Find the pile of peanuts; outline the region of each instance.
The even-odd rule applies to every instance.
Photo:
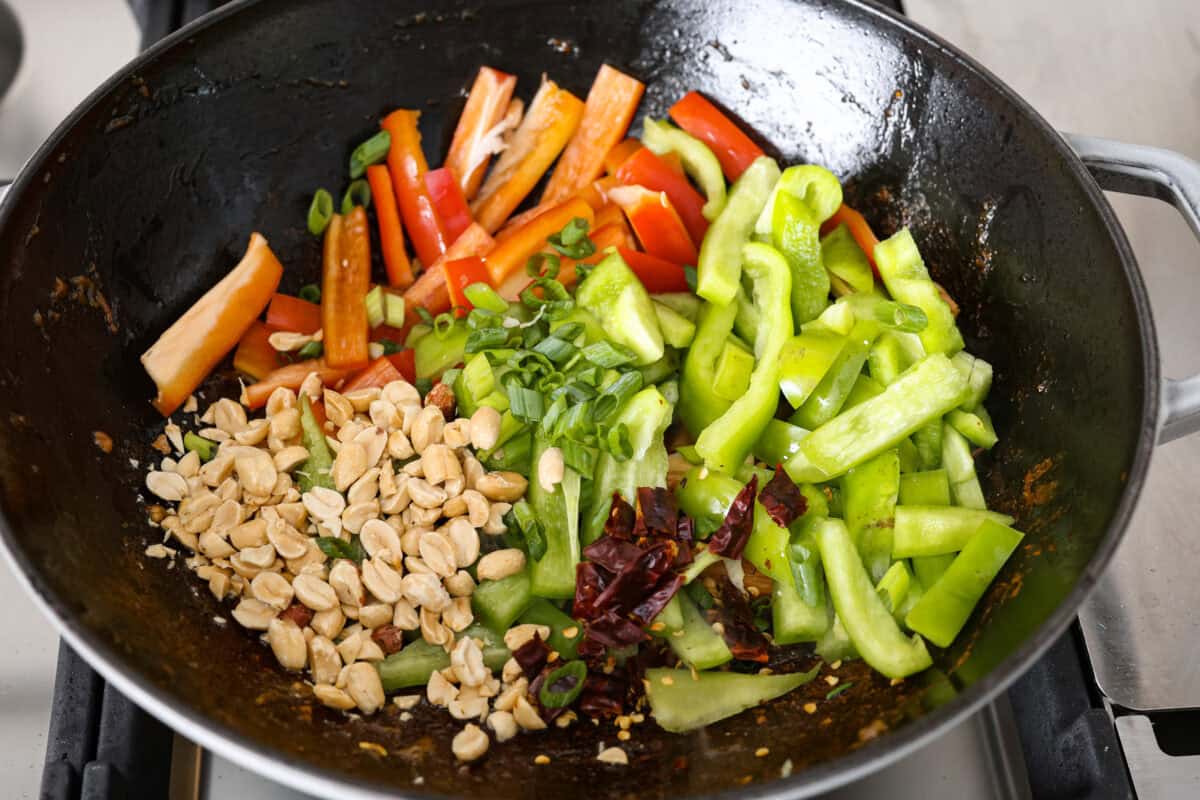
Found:
[[[372,715],[386,703],[376,663],[403,647],[405,632],[415,631],[450,654],[451,666],[431,675],[426,699],[460,719],[486,723],[499,741],[546,726],[527,696],[528,682],[511,658],[498,680],[483,663],[480,640],[459,635],[473,623],[471,596],[478,580],[499,580],[524,569],[525,553],[508,547],[481,554],[480,532],[491,538],[505,532],[503,516],[525,493],[528,479],[514,472],[487,472],[474,453],[496,445],[501,415],[485,406],[468,419],[454,417],[454,396],[440,384],[424,398],[406,380],[340,394],[323,386],[314,372],[299,390],[324,403],[326,440],[335,456],[331,472],[334,488],[314,487],[303,494],[293,477],[307,463],[296,391],[277,388],[266,405],[264,417],[251,419],[242,404],[224,397],[195,419],[199,435],[218,444],[214,456],[204,464],[196,451],[185,451],[180,426],[170,422],[165,431],[179,458],[167,457],[146,476],[146,487],[161,502],[147,507],[152,524],[165,530],[165,542],[147,547],[147,555],[160,558],[175,556],[174,542],[192,553],[184,561],[218,600],[234,603],[232,617],[245,628],[261,632],[282,668],[307,672],[316,699],[332,708]],[[454,738],[453,751],[461,760],[473,760],[487,751],[488,735],[471,722]],[[348,542],[354,534],[366,555],[360,563],[348,558],[330,559],[317,544],[318,537],[336,537]],[[504,642],[513,650],[536,633],[546,639],[550,630],[522,624],[507,632]],[[419,697],[395,697],[402,709],[414,706]]]

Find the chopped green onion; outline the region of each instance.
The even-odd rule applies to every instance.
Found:
[[[483,282],[476,282],[467,286],[463,291],[468,301],[477,308],[482,308],[498,314],[502,314],[508,312],[508,304],[491,286]]]
[[[185,449],[198,453],[201,460],[205,462],[210,461],[215,454],[218,447],[218,443],[200,436],[192,432],[187,432],[184,437],[184,443]]]
[[[562,420],[562,431],[564,435],[573,439],[579,439],[594,430],[594,423],[592,418],[594,411],[594,404],[585,401],[571,407]]]
[[[333,199],[330,193],[323,188],[317,190],[314,195],[308,212],[307,225],[309,232],[316,236],[322,235],[332,219],[333,213]]]
[[[587,236],[589,226],[587,220],[577,216],[571,220],[560,232],[548,238],[548,243],[557,251],[563,255],[578,260],[587,257],[595,253],[595,244]]]
[[[384,303],[382,287],[376,286],[365,295],[365,303],[368,325],[371,328],[375,328],[382,324],[384,320]]]
[[[514,385],[509,387],[507,392],[509,399],[511,413],[517,418],[529,422],[539,422],[542,418],[544,412],[543,407],[543,397],[541,393],[521,386]]]
[[[553,335],[566,341],[573,342],[586,331],[584,327],[580,322],[568,322],[559,326],[553,330]]]
[[[401,295],[383,291],[384,309],[384,322],[391,327],[400,328],[404,325],[406,314],[406,307],[404,299]]]
[[[316,542],[319,549],[330,559],[347,559],[359,562],[365,559],[365,553],[357,536],[352,537],[350,541],[332,537],[317,537]]]
[[[423,306],[416,306],[415,309],[418,315],[421,319],[423,323],[431,327],[434,325],[434,319],[430,312]]]
[[[852,680],[851,682],[847,682],[835,688],[826,694],[825,699],[830,700],[849,689],[855,684]]]
[[[596,449],[584,445],[571,439],[563,439],[560,444],[566,466],[586,477],[594,475],[598,455]]]
[[[321,357],[323,354],[323,343],[319,341],[310,341],[302,347],[296,353],[297,357],[301,359],[312,359]]]
[[[387,157],[391,144],[391,137],[389,132],[381,131],[356,147],[350,156],[349,167],[349,174],[352,179],[361,178],[367,167],[382,161]]]
[[[399,352],[403,349],[401,345],[388,338],[382,338],[377,341],[383,348],[384,355],[392,355]]]
[[[557,255],[550,253],[536,253],[526,261],[526,271],[529,276],[536,278],[543,277],[549,279],[556,278],[560,269],[561,261]]]
[[[684,269],[685,281],[690,291],[694,294],[696,291],[698,277],[696,268],[685,264]]]
[[[619,460],[628,460],[632,455],[633,451],[628,428],[625,423],[621,423],[609,430],[604,439],[605,449]]]
[[[538,694],[538,698],[542,706],[546,708],[564,708],[572,704],[582,692],[587,675],[587,667],[583,661],[575,660],[567,663],[550,673],[546,678]]]
[[[640,372],[632,371],[623,374],[614,382],[603,391],[597,402],[595,414],[597,420],[602,422],[613,416],[625,405],[628,400],[642,388],[643,380]]]
[[[583,356],[589,361],[598,366],[605,369],[615,368],[633,362],[636,358],[634,354],[626,348],[603,340],[590,345],[582,349]]]
[[[439,339],[444,340],[449,336],[453,330],[456,319],[455,315],[451,312],[443,312],[436,317],[433,321],[433,333]]]
[[[419,394],[423,397],[432,389],[433,381],[428,378],[417,378],[413,383],[414,387],[418,390]]]
[[[496,313],[483,308],[474,308],[467,314],[467,327],[471,330],[476,330],[482,328],[500,328],[503,324],[501,316]]]
[[[500,327],[486,327],[472,330],[467,337],[464,352],[468,354],[478,353],[487,350],[501,348],[506,345],[509,333],[507,329]]]
[[[341,207],[341,213],[344,215],[350,214],[353,210],[355,206],[361,206],[365,209],[370,207],[371,197],[371,193],[367,181],[361,179],[352,181],[343,197]]]
[[[560,365],[569,359],[577,352],[577,348],[569,342],[555,336],[551,336],[538,343],[532,350],[545,356],[554,364]]]
[[[321,300],[321,290],[319,285],[315,284],[309,284],[302,287],[297,294],[299,298],[315,304],[320,304]]]

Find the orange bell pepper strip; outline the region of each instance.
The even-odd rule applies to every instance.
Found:
[[[583,101],[546,79],[532,101],[522,121],[482,186],[471,207],[477,221],[489,234],[498,230],[541,178],[546,170],[566,145],[578,126],[584,107]]]
[[[307,334],[312,334],[321,328],[322,322],[320,305],[293,296],[277,293],[272,297],[266,313],[266,324],[277,330]]]
[[[589,91],[582,118],[548,182],[541,198],[542,203],[557,203],[574,196],[578,191],[601,175],[604,169],[604,161],[609,152],[624,136],[644,92],[644,83],[604,63],[599,70]]]
[[[368,326],[365,297],[370,287],[370,263],[369,234],[365,210],[359,205],[348,216],[334,215],[326,231],[324,245],[321,310],[325,359],[332,368],[359,368],[368,362]]]
[[[611,224],[624,223],[624,215],[619,205],[615,203],[607,203],[595,210],[595,217],[593,225],[594,229],[599,229]]]
[[[366,174],[375,208],[375,213],[379,228],[381,248],[389,285],[395,288],[404,289],[411,285],[414,279],[412,267],[405,248],[404,234],[394,188],[388,169],[385,165],[378,164],[367,167]]]
[[[141,356],[141,362],[158,389],[153,405],[165,417],[177,409],[239,341],[264,310],[277,288],[283,272],[283,267],[260,234],[253,232],[243,258],[227,275],[207,292],[156,340]]]
[[[640,186],[653,191],[665,192],[671,203],[683,221],[694,244],[701,243],[710,223],[702,213],[706,200],[689,182],[686,177],[677,172],[664,160],[648,149],[643,148],[626,160],[616,172],[616,178],[623,184]]]
[[[382,128],[391,135],[391,145],[387,159],[388,168],[395,187],[402,219],[417,255],[425,266],[431,264],[446,250],[449,243],[444,225],[437,213],[423,178],[428,169],[426,160],[421,147],[421,138],[418,126],[420,111],[401,109],[390,114],[382,121]]]
[[[507,229],[497,236],[495,247],[485,256],[492,286],[503,286],[511,274],[523,273],[528,259],[545,248],[549,237],[559,232],[573,219],[577,217],[585,219],[590,227],[594,221],[594,212],[587,202],[580,198],[574,198],[547,210],[517,227]]]
[[[707,145],[717,158],[726,177],[732,184],[755,159],[764,155],[762,149],[756,144],[731,120],[709,101],[697,92],[691,91],[670,108],[668,113],[681,128]]]
[[[354,369],[330,367],[323,357],[293,363],[280,367],[255,383],[245,387],[242,396],[242,401],[249,409],[256,409],[265,405],[271,394],[276,389],[282,387],[298,390],[308,375],[315,372],[325,386],[336,388],[340,382],[356,371]]]
[[[618,251],[626,263],[643,284],[649,294],[658,294],[672,292],[689,292],[683,266],[657,257],[650,254],[626,248],[620,247]]]
[[[596,228],[589,235],[597,250],[590,256],[579,261],[560,255],[560,270],[556,279],[569,289],[576,283],[577,277],[576,267],[578,263],[596,264],[607,255],[606,250],[619,247],[634,248],[635,238],[622,217],[619,222]],[[519,299],[520,292],[531,283],[531,279],[523,269],[513,273],[497,291],[505,300],[514,301]],[[558,255],[552,248],[546,247],[541,252],[552,252]]]
[[[604,160],[605,171],[607,175],[614,175],[622,164],[630,157],[643,148],[641,141],[633,137],[628,137],[619,142],[610,149]]]
[[[394,381],[401,380],[403,377],[388,356],[381,356],[372,362],[365,368],[351,377],[342,388],[341,392],[349,392],[357,389],[372,388],[381,388]]]
[[[406,312],[405,323],[402,329],[405,334],[420,320],[415,310],[419,305],[435,315],[451,308],[450,296],[442,265],[448,260],[484,255],[492,249],[495,243],[492,237],[477,223],[466,229],[450,247],[442,258],[429,267],[405,293]]]
[[[696,264],[698,251],[679,215],[675,210],[665,192],[654,192],[639,186],[625,186],[610,191],[608,197],[623,209],[644,251],[674,263],[685,264]]]
[[[385,357],[389,359],[403,378],[411,383],[415,381],[416,377],[415,364],[415,351],[409,348]]]
[[[479,70],[456,127],[445,165],[454,175],[466,199],[473,198],[483,180],[492,152],[488,135],[505,118],[517,81],[516,76],[485,66]]]
[[[426,173],[424,178],[428,192],[440,219],[444,225],[448,242],[453,242],[473,221],[465,196],[450,170],[444,167]]]
[[[843,203],[833,215],[821,225],[819,233],[823,236],[834,230],[842,224],[846,224],[853,238],[866,255],[877,278],[880,278],[874,257],[875,246],[880,243],[871,229],[869,224],[861,213]]]
[[[483,257],[474,256],[461,259],[449,260],[443,263],[442,268],[445,274],[452,307],[468,310],[473,309],[473,305],[466,297],[464,291],[467,286],[477,282],[490,283],[490,275]]]
[[[282,365],[282,360],[279,353],[269,342],[269,336],[279,329],[255,319],[238,344],[234,356],[233,365],[236,370],[245,374],[257,381],[261,379]]]

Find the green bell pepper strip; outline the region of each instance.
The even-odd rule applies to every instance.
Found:
[[[917,472],[921,470],[920,458],[916,447],[911,438],[905,438],[898,443],[897,448],[899,455],[902,474]]]
[[[301,469],[297,471],[298,481],[301,492],[308,492],[314,487],[335,488],[331,473],[333,457],[323,432],[314,415],[308,395],[300,392],[300,417],[302,433],[302,442],[308,453],[308,458]]]
[[[187,451],[191,451],[197,453],[202,462],[207,462],[211,460],[216,453],[218,447],[218,443],[209,439],[202,437],[195,433],[188,431],[184,436],[184,446]]]
[[[789,644],[805,641],[813,641],[823,633],[827,622],[824,605],[809,605],[801,595],[789,556],[791,535],[788,529],[779,526],[771,519],[761,504],[755,503],[753,528],[742,556],[774,581],[772,600],[773,636],[778,644]]]
[[[847,396],[842,410],[847,410],[883,393],[884,386],[865,373],[860,373],[858,377]]]
[[[745,393],[750,383],[750,378],[755,366],[754,356],[730,340],[727,340],[717,361],[714,379],[713,389],[718,396],[731,402],[735,401]]]
[[[674,409],[657,388],[651,386],[641,390],[630,399],[619,413],[614,424],[624,424],[628,431],[632,453],[630,459],[620,460],[606,452],[599,456],[591,482],[591,488],[580,533],[582,544],[586,546],[600,537],[609,513],[614,492],[619,492],[631,504],[635,502],[637,487],[666,487],[668,459],[663,436],[672,419]]]
[[[982,525],[938,581],[928,588],[921,599],[906,616],[906,625],[939,646],[947,647],[952,643],[989,586],[1024,537],[1022,533],[1004,525],[988,520]]]
[[[697,537],[705,538],[720,527],[734,499],[744,486],[743,482],[725,474],[694,466],[686,474],[675,492],[680,510],[694,520]]]
[[[942,438],[942,464],[946,470],[950,482],[952,495],[956,505],[974,509],[986,509],[986,502],[976,473],[974,461],[969,443],[958,431],[948,424],[944,424]]]
[[[928,317],[928,324],[919,335],[927,353],[944,353],[949,356],[962,349],[963,341],[950,308],[931,279],[909,230],[905,228],[875,246],[875,263],[890,295],[897,301],[920,307]]]
[[[487,469],[493,471],[514,471],[523,474],[530,474],[532,465],[533,443],[533,433],[525,426],[523,430],[510,437],[502,444],[485,453],[480,455],[480,460]]]
[[[810,607],[823,609],[827,606],[824,574],[814,533],[817,527],[827,516],[828,507],[822,503],[810,501],[808,512],[789,527],[790,541],[787,554],[799,597]],[[828,624],[828,617],[817,626],[822,632]],[[812,497],[811,493],[801,487],[806,497]],[[819,490],[806,483],[809,488],[819,494]]]
[[[945,418],[947,422],[974,445],[988,449],[994,446],[998,440],[990,416],[981,404],[972,411],[965,411],[960,408],[950,411]]]
[[[645,386],[659,383],[677,374],[680,364],[680,359],[677,349],[665,349],[664,356],[657,361],[639,368],[642,378],[642,385]]]
[[[891,384],[883,393],[845,412],[813,431],[801,444],[800,450],[788,463],[793,464],[801,454],[807,458],[808,464],[801,463],[799,478],[789,470],[794,480],[817,482],[839,475],[896,444],[924,424],[939,417],[959,403],[966,386],[965,380],[944,355],[935,354],[927,357]],[[806,472],[817,477],[804,477]]]
[[[664,341],[652,301],[641,282],[617,252],[612,252],[594,267],[576,291],[575,301],[582,309],[591,313],[611,340],[630,349],[637,356],[638,365],[649,364],[661,358],[664,352]]]
[[[851,332],[858,319],[853,310],[848,304],[841,304],[835,303],[830,305],[815,319],[801,325],[800,330],[805,333],[819,331],[846,336]]]
[[[670,308],[693,323],[697,322],[699,314],[705,302],[690,292],[678,292],[651,295],[654,301]]]
[[[684,580],[685,584],[689,584],[693,581],[709,567],[721,561],[722,557],[705,549],[696,553],[692,562],[683,573]]]
[[[672,153],[678,155],[686,173],[697,183],[707,199],[702,214],[710,221],[716,220],[726,204],[726,183],[718,159],[703,142],[667,122],[647,118],[643,124],[642,143],[657,155]]]
[[[928,470],[900,475],[899,504],[907,506],[950,506],[950,489],[948,477],[944,469]]]
[[[651,634],[664,638],[674,632],[682,629],[684,625],[684,620],[680,593],[677,592],[652,621],[650,628]]]
[[[963,410],[971,411],[982,405],[991,387],[993,376],[993,368],[989,363],[964,351],[960,351],[953,357],[952,362],[964,375],[968,379],[969,389],[968,395],[962,405]]]
[[[891,565],[876,586],[876,590],[886,607],[899,622],[905,617],[900,613],[903,608],[912,584],[912,576],[909,569],[904,561],[897,561]]]
[[[822,259],[824,266],[829,273],[845,282],[854,292],[863,293],[877,292],[873,271],[866,254],[854,239],[847,226],[843,223],[821,239]]]
[[[781,196],[786,194],[804,203],[811,211],[819,226],[831,217],[842,204],[843,196],[841,184],[833,173],[820,165],[808,164],[788,167],[782,173],[755,225],[755,233],[763,235],[772,233],[775,221],[774,210]]]
[[[900,481],[899,458],[895,449],[884,452],[848,471],[841,479],[843,510],[843,516],[863,562],[874,581],[880,580],[891,565],[893,548],[893,532]]]
[[[764,156],[755,160],[736,181],[728,194],[725,207],[713,222],[703,240],[698,257],[696,294],[710,302],[723,305],[732,303],[740,284],[744,246],[749,240],[756,221],[780,175],[779,168],[774,160]],[[783,297],[790,297],[790,286]]]
[[[931,586],[939,579],[956,557],[957,553],[948,553],[940,555],[914,557],[910,559],[915,577],[924,586]]]
[[[901,506],[895,508],[895,526],[893,531],[892,556],[897,559],[919,556],[933,556],[961,551],[983,522],[990,520],[1005,525],[1012,523],[1012,517],[992,511],[951,506]]]
[[[483,624],[476,622],[457,635],[457,639],[468,637],[480,640],[484,665],[494,672],[499,672],[511,656],[511,653],[503,641],[503,633],[492,630]]]
[[[431,332],[417,341],[413,347],[416,378],[435,379],[445,371],[463,360],[466,341],[470,332],[464,322],[460,320],[454,323],[446,335],[440,336],[435,332]]]
[[[696,334],[685,358],[682,375],[679,408],[680,417],[691,434],[696,436],[729,409],[732,403],[714,392],[716,363],[733,328],[737,304],[717,305],[706,303],[699,313]]]
[[[552,650],[558,652],[563,659],[568,660],[576,658],[578,645],[582,638],[583,626],[548,600],[536,597],[519,617],[519,623],[549,626],[551,632],[546,642]],[[573,632],[573,636],[568,636],[566,632]]]
[[[894,613],[894,617],[907,629],[907,624],[904,620],[913,607],[919,602],[924,593],[924,587],[916,572],[915,566],[908,566],[909,579],[907,591],[899,607]],[[930,559],[941,559],[941,555],[936,557],[926,557]],[[907,562],[901,561],[896,563],[906,564]]]
[[[819,666],[807,672],[768,675],[713,671],[694,673],[686,669],[654,668],[646,670],[646,693],[655,722],[665,730],[675,733],[686,733],[732,716],[792,691],[814,679],[819,671]]]
[[[753,299],[760,312],[761,318],[756,344],[756,363],[748,390],[717,419],[703,429],[694,445],[710,469],[730,472],[744,460],[774,414],[778,403],[780,355],[785,344],[792,334],[791,313],[788,302],[790,277],[785,259],[771,247],[757,243],[749,243],[744,246],[742,254],[745,272],[753,282]]]
[[[434,672],[450,666],[450,657],[443,647],[430,644],[423,639],[416,639],[398,651],[389,655],[376,665],[385,692],[392,692],[408,688],[425,686]]]
[[[668,644],[680,660],[698,670],[708,669],[721,665],[733,659],[732,654],[722,637],[714,631],[694,602],[683,593],[677,593],[672,600],[678,600],[682,615],[683,626],[667,637]]]
[[[794,324],[799,325],[817,318],[829,304],[830,283],[829,276],[822,263],[819,236],[820,222],[811,208],[801,199],[789,193],[778,192],[773,208],[771,231],[773,244],[786,258],[792,274],[791,291],[791,305]]]
[[[482,580],[471,597],[471,604],[475,617],[494,632],[500,633],[507,631],[533,600],[529,572],[528,568],[518,573],[499,580]]]
[[[880,325],[872,320],[861,320],[855,324],[838,356],[808,398],[790,418],[791,423],[810,429],[815,429],[835,418],[842,409],[850,392],[858,378],[866,361],[872,343],[880,331]]]
[[[692,342],[697,328],[693,322],[667,305],[652,299],[654,310],[665,344],[677,348],[685,348]]]
[[[546,540],[546,551],[542,558],[532,561],[530,567],[531,591],[536,596],[550,598],[570,598],[574,596],[576,566],[582,557],[579,533],[579,514],[581,482],[579,473],[567,467],[562,481],[548,493],[536,479],[531,480],[527,492],[527,498],[541,524]],[[539,432],[534,438],[534,446],[530,464],[535,470],[543,454],[554,445]]]
[[[849,636],[841,620],[831,609],[831,620],[825,633],[818,641],[815,647],[815,653],[826,662],[841,661],[859,658],[859,654]]]
[[[917,450],[922,470],[938,469],[942,464],[943,432],[943,425],[942,420],[934,420],[915,431],[912,440]]]
[[[799,448],[799,444],[809,432],[808,430],[791,424],[783,420],[772,419],[767,425],[753,449],[755,458],[769,465],[775,465],[785,463]]]
[[[828,519],[816,529],[816,537],[834,607],[857,651],[876,670],[891,678],[903,678],[927,668],[933,663],[920,636],[906,637],[880,598],[860,558],[848,531],[840,520]]]
[[[788,340],[781,354],[780,377],[780,389],[793,408],[800,408],[812,394],[837,360],[849,341],[847,337],[827,330],[814,329],[805,331]]]
[[[893,331],[884,331],[874,343],[868,355],[868,366],[871,376],[883,386],[889,385],[911,365],[900,341]]]
[[[734,333],[748,344],[750,348],[754,347],[757,332],[760,321],[759,314],[746,292],[745,287],[739,287],[734,301],[737,307],[737,313],[734,323]]]
[[[914,305],[896,302],[874,294],[853,294],[841,298],[836,302],[850,306],[858,319],[872,319],[886,328],[908,333],[919,333],[928,326],[928,318],[922,309]]]

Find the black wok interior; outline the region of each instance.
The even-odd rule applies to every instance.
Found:
[[[858,664],[842,668],[857,687],[826,703],[822,683],[766,708],[681,738],[641,725],[629,745],[631,768],[607,768],[594,760],[598,741],[615,744],[615,728],[583,724],[552,735],[519,737],[470,767],[455,767],[448,739],[457,726],[439,711],[399,724],[395,709],[366,721],[330,714],[250,634],[212,619],[227,613],[185,569],[141,556],[156,536],[139,512],[140,474],[161,425],[136,356],[237,260],[252,230],[262,231],[286,266],[285,291],[313,280],[319,267],[319,242],[303,228],[308,201],[317,186],[343,191],[348,154],[393,107],[419,108],[429,160],[439,163],[471,78],[482,63],[520,74],[519,94],[531,97],[543,72],[582,96],[603,60],[629,70],[648,83],[644,111],[657,117],[686,90],[697,88],[741,117],[771,151],[789,162],[820,162],[849,182],[847,199],[865,211],[880,235],[910,225],[934,274],[960,302],[968,346],[997,368],[990,408],[1002,441],[980,464],[991,504],[1015,515],[1028,538],[954,648],[937,659],[964,705],[1015,671],[1056,611],[1061,629],[1079,581],[1090,581],[1111,551],[1141,480],[1157,388],[1152,334],[1127,249],[1106,205],[1043,122],[969,63],[867,6],[810,0],[457,3],[436,14],[413,2],[265,0],[240,6],[152,53],[73,120],[15,186],[0,220],[0,499],[8,545],[45,600],[81,637],[159,698],[224,734],[293,766],[309,766],[350,782],[409,791],[527,797],[574,791],[645,798],[767,786],[790,758],[792,792],[812,791],[845,766],[881,758],[905,733],[868,738],[872,721],[904,729],[932,703],[920,680],[893,687]],[[53,298],[55,278],[90,277],[112,307],[113,333],[83,281],[73,297]],[[116,440],[110,455],[92,443],[98,429]],[[809,698],[823,701],[818,715],[800,712]],[[386,747],[387,758],[358,746],[366,740]],[[543,751],[554,758],[549,768],[531,763]]]

